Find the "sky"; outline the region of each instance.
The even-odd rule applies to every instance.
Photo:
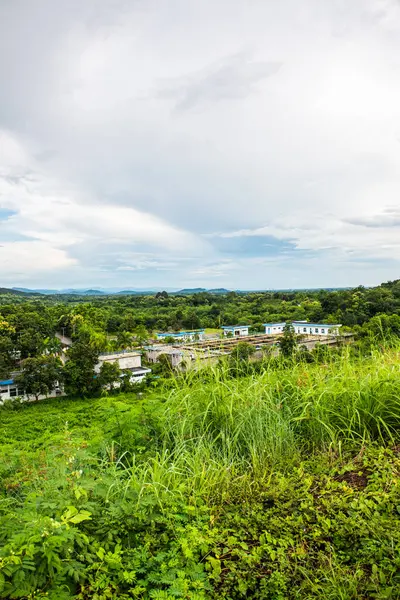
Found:
[[[400,0],[161,0],[0,0],[0,286],[11,287],[155,289],[189,287],[260,289],[373,285],[400,277]]]

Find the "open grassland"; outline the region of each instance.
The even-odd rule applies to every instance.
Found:
[[[400,352],[394,348],[360,359],[344,354],[320,364],[274,364],[256,376],[231,378],[223,367],[197,372],[160,387],[140,400],[135,394],[94,400],[55,400],[0,412],[1,453],[0,538],[0,597],[68,599],[150,598],[223,599],[343,599],[400,598]]]

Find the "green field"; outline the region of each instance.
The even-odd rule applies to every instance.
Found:
[[[400,352],[393,349],[354,359],[346,352],[321,364],[283,363],[250,377],[229,378],[223,368],[193,374],[189,381],[178,377],[140,399],[136,394],[91,400],[58,399],[0,411],[1,454],[0,537],[0,598],[73,599],[183,598],[190,599],[347,599],[400,597]]]

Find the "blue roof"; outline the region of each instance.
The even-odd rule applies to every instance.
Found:
[[[11,385],[15,382],[14,381],[13,379],[9,379],[7,380],[0,380],[0,385]]]
[[[313,323],[303,322],[293,321],[292,324],[298,326],[310,327],[308,326],[316,327],[339,327],[342,325],[340,324]]]
[[[223,326],[220,328],[225,329],[248,329],[249,327],[249,325],[235,325],[233,326]]]
[[[264,323],[263,326],[279,326],[286,325],[286,322],[276,322],[272,323]]]
[[[204,333],[205,329],[200,329],[202,330],[185,331],[177,332],[168,332],[156,333],[157,337],[182,337],[188,335],[193,335],[200,334]]]

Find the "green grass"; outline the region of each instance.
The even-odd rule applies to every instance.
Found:
[[[0,597],[104,599],[112,598],[269,599],[317,599],[400,598],[400,461],[399,457],[400,403],[400,352],[394,348],[363,358],[351,358],[350,350],[321,364],[282,364],[248,377],[232,378],[221,368],[192,373],[157,389],[142,400],[133,395],[87,400],[60,399],[25,406],[15,411],[0,411],[1,456],[0,539]]]

